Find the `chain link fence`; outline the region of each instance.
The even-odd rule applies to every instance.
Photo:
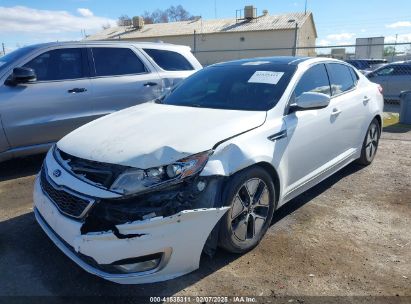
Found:
[[[308,46],[265,48],[243,48],[209,49],[205,50],[199,49],[193,49],[193,52],[203,65],[208,65],[216,62],[246,58],[273,56],[293,56],[293,54],[300,56],[323,57],[334,58],[342,60],[367,60],[374,59],[374,64],[380,64],[401,61],[406,61],[411,60],[411,42],[405,42],[405,43],[355,44],[316,46]],[[356,66],[360,69],[369,69],[374,67],[372,66],[364,67]]]

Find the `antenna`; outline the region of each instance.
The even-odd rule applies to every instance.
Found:
[[[214,3],[215,17],[216,20],[217,18],[217,0],[215,0]]]
[[[305,9],[304,13],[306,16],[307,10],[307,1],[309,0],[305,0]]]

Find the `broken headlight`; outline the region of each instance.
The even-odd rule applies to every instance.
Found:
[[[207,162],[211,151],[208,151],[190,156],[168,165],[142,170],[144,169],[130,169],[121,174],[114,182],[111,187],[111,190],[127,195],[141,192],[168,182],[178,181],[196,174],[202,170]]]

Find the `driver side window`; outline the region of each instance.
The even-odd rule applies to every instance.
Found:
[[[295,98],[298,98],[302,94],[306,92],[322,93],[330,96],[331,94],[330,85],[326,69],[324,64],[318,64],[308,69],[299,81],[294,91]]]
[[[26,67],[34,69],[37,77],[37,81],[50,81],[57,80],[76,79],[84,77],[82,62],[82,48],[67,48],[65,49],[61,49],[53,50],[43,53],[24,65]]]

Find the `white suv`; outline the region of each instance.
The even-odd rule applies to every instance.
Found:
[[[122,283],[143,283],[167,280],[198,269],[201,252],[211,253],[217,245],[231,252],[243,253],[257,245],[269,227],[275,210],[298,195],[353,161],[366,165],[373,161],[380,137],[383,98],[379,87],[349,65],[337,60],[287,57],[275,57],[243,60],[218,64],[205,68],[186,79],[167,96],[156,102],[139,105],[102,118],[80,128],[63,138],[48,154],[35,184],[34,195],[35,215],[42,228],[61,250],[87,271],[112,281]]]

